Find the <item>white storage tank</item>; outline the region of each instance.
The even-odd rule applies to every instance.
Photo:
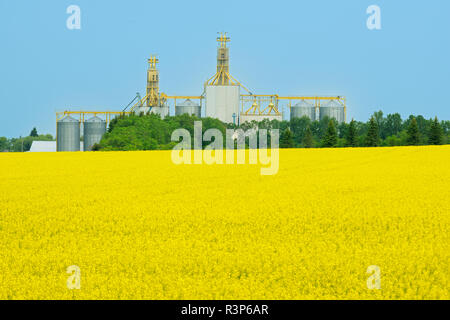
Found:
[[[206,94],[205,113],[206,117],[216,118],[226,123],[232,123],[239,124],[239,111],[240,91],[240,87],[237,85],[223,85],[225,86],[217,85],[212,85],[210,86],[206,86]]]
[[[169,106],[163,106],[165,105],[157,107],[152,107],[150,111],[150,113],[159,114],[161,118],[162,119],[163,119],[168,116],[169,116]]]

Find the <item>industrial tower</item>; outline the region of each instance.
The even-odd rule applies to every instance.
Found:
[[[146,106],[150,108],[159,106],[159,72],[156,66],[159,61],[155,56],[151,56],[148,60],[149,65],[147,73],[147,86],[146,91],[147,95]]]
[[[220,33],[220,35],[217,39],[218,44],[217,53],[217,72],[211,79],[206,82],[205,87],[205,101],[206,99],[205,111],[206,117],[210,117],[217,118],[226,123],[230,123],[239,124],[239,118],[240,84],[229,74],[229,48],[227,48],[227,44],[230,40],[226,33]]]
[[[159,71],[157,67],[159,60],[156,56],[152,55],[148,60],[147,80],[146,91],[146,96],[138,101],[138,103],[131,108],[130,112],[143,113],[145,114],[150,113],[158,114],[163,118],[169,115],[169,108],[166,104],[166,98],[160,94],[159,89]]]
[[[220,35],[217,40],[220,44],[217,50],[217,85],[229,85],[229,80],[228,76],[229,72],[229,48],[227,48],[227,42],[230,42],[230,38],[225,34]]]

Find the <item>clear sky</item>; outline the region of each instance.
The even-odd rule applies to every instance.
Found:
[[[380,109],[387,113],[399,112],[403,117],[414,114],[450,120],[449,78],[450,72],[450,0],[411,1],[401,0],[386,0],[242,1],[169,1],[138,0],[118,1],[94,0],[26,0],[0,0],[0,136],[14,137],[27,135],[35,125],[40,133],[55,133],[55,112],[70,109],[99,110],[121,110],[139,92],[144,94],[148,56],[153,53],[159,55],[160,83],[162,93],[181,95],[198,95],[202,93],[204,81],[214,74],[216,61],[216,36],[218,31],[228,31],[230,36],[231,74],[255,93],[287,95],[343,95],[348,98],[348,117],[366,121],[373,112]],[[66,27],[67,7],[73,4],[81,7],[81,30],[70,30]],[[378,5],[381,9],[381,30],[369,30],[366,25],[368,5]]]

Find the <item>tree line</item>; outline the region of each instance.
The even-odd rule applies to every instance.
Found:
[[[202,121],[202,132],[212,128],[219,129],[225,138],[225,129],[241,129],[245,131],[253,129],[280,129],[280,148],[357,147],[396,146],[409,145],[429,145],[450,144],[450,121],[440,121],[436,118],[427,120],[422,116],[411,116],[404,120],[398,113],[385,116],[381,110],[374,113],[367,123],[353,120],[348,123],[339,123],[334,119],[326,117],[318,121],[312,121],[307,117],[295,118],[290,121],[264,120],[260,122],[253,121],[237,125],[224,123],[217,119],[209,118],[200,119],[189,115],[172,116],[162,119],[156,114],[123,115],[111,121],[108,131],[100,143],[94,146],[94,150],[112,151],[117,150],[171,150],[178,142],[171,142],[171,134],[175,129],[184,128],[193,136],[194,126],[194,121]],[[203,142],[205,147],[209,142]]]
[[[146,115],[142,114],[120,115],[112,120],[106,133],[99,144],[94,145],[94,151],[147,150],[170,150],[178,143],[171,141],[171,135],[174,130],[184,127],[193,137],[195,121],[202,121],[202,132],[214,128],[222,132],[224,138],[226,129],[242,129],[246,131],[250,129],[280,129],[280,148],[358,147],[395,146],[418,145],[431,145],[450,144],[450,121],[440,121],[436,118],[432,119],[426,119],[422,116],[410,116],[405,120],[397,113],[384,116],[382,110],[374,113],[367,122],[353,120],[348,123],[339,123],[334,119],[326,117],[317,121],[312,121],[307,117],[295,118],[290,121],[264,120],[260,122],[253,121],[244,123],[240,125],[226,124],[217,119],[209,118],[200,119],[189,115],[172,116],[161,119],[159,115],[153,114]],[[34,127],[29,136],[9,139],[0,136],[0,152],[5,151],[16,152],[29,151],[33,141],[50,141],[54,140],[51,134],[40,135]],[[204,147],[209,143],[203,141]]]
[[[411,115],[407,119],[403,120],[399,114],[388,114],[385,118],[382,111],[378,111],[373,114],[367,123],[353,120],[348,123],[337,123],[334,119],[324,118],[319,121],[312,121],[308,118],[293,119],[284,129],[281,135],[280,144],[281,148],[294,148],[341,147],[371,147],[421,145],[433,145],[450,144],[450,121],[439,121],[437,117],[433,119],[426,119],[422,116],[415,116]]]
[[[209,118],[204,118],[200,119],[194,116],[184,115],[165,117],[163,120],[159,115],[151,113],[145,114],[139,114],[121,115],[111,120],[110,124],[106,133],[99,144],[95,144],[92,149],[94,151],[126,151],[149,150],[170,150],[179,143],[171,141],[172,132],[181,128],[188,130],[192,137],[194,134],[194,121],[202,121],[202,133],[209,129],[215,128],[221,131],[224,136],[228,126],[224,123],[217,119]],[[204,147],[208,144],[204,142]]]
[[[51,134],[38,134],[37,129],[33,128],[28,136],[24,137],[14,138],[9,139],[5,137],[0,137],[0,152],[26,152],[30,150],[33,141],[53,141],[54,139]]]

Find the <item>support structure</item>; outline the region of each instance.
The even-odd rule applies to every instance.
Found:
[[[139,100],[131,107],[130,112],[145,113],[155,113],[160,114],[162,118],[163,118],[169,114],[168,106],[166,106],[166,100],[159,91],[159,70],[157,69],[157,65],[160,61],[153,54],[148,60],[149,66],[147,72],[147,79],[146,94],[143,98]]]
[[[345,122],[346,120],[347,107],[346,104],[346,98],[341,96],[332,96],[328,97],[318,96],[280,96],[276,94],[270,95],[241,95],[241,114],[248,115],[258,115],[262,116],[267,115],[281,115],[279,108],[280,101],[288,101],[288,106],[291,110],[293,102],[302,101],[312,101],[317,111],[320,111],[320,108],[325,101],[334,101],[341,105],[344,109],[345,115]],[[265,109],[260,110],[263,105],[267,105]]]
[[[217,39],[219,45],[217,49],[217,70],[215,74],[211,78],[206,81],[205,86],[223,86],[234,85],[239,86],[243,89],[250,94],[252,94],[244,85],[237,80],[230,74],[229,49],[226,44],[231,41],[230,40],[226,33],[220,33]]]
[[[154,107],[158,107],[160,105],[159,86],[159,72],[157,68],[157,63],[159,63],[159,59],[156,58],[156,56],[152,56],[148,59],[149,67],[147,73],[147,77],[146,100],[146,106],[150,108]]]
[[[97,116],[99,115],[104,117],[107,124],[109,124],[109,123],[113,117],[120,115],[127,115],[131,113],[132,112],[128,112],[106,111],[65,111],[63,112],[57,112],[56,115],[56,121],[58,121],[67,116],[77,116],[78,120],[79,120],[80,124],[85,121],[86,116]]]

